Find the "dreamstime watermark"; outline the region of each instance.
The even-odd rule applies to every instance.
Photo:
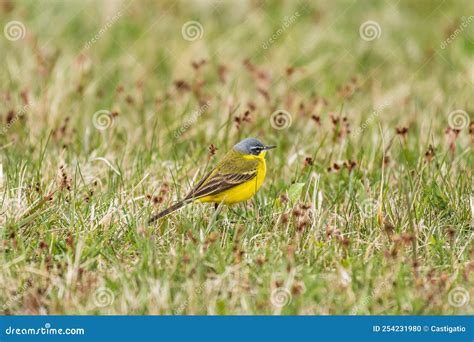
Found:
[[[300,15],[298,11],[297,10],[294,14],[289,17],[284,17],[283,25],[274,32],[273,33],[269,39],[268,39],[262,44],[262,48],[266,50],[272,44],[293,24],[297,19]]]
[[[462,17],[462,21],[460,25],[451,33],[449,37],[444,40],[440,45],[440,48],[444,50],[447,46],[455,40],[459,34],[461,34],[474,20],[474,16],[470,15],[467,19],[466,17]]]
[[[474,196],[470,195],[469,196],[469,200],[468,200],[471,212],[471,226],[474,226]]]
[[[175,310],[175,314],[177,315],[181,315],[184,310],[188,307],[191,300],[197,295],[201,294],[209,284],[211,280],[207,280],[204,282],[194,290],[192,294]]]
[[[365,297],[364,298],[360,303],[354,306],[350,312],[350,315],[356,315],[358,314],[361,307],[364,307],[370,304],[378,294],[380,291],[382,289],[388,285],[388,281],[382,281],[374,287],[370,294]]]
[[[16,41],[24,38],[26,34],[26,28],[24,24],[22,22],[14,20],[7,23],[4,27],[4,35],[6,39],[12,41]]]
[[[292,297],[291,293],[287,288],[283,287],[278,287],[273,290],[270,297],[270,300],[273,306],[278,307],[276,308],[281,308],[291,303],[292,299]]]
[[[200,22],[196,21],[188,21],[182,25],[181,33],[183,38],[188,41],[195,41],[202,38],[204,34],[204,29]]]
[[[3,205],[3,210],[2,214],[13,217],[14,216],[20,213],[23,206],[23,198],[12,198],[8,199],[5,199]]]
[[[17,112],[13,118],[7,124],[1,131],[1,134],[5,134],[21,117],[25,115],[25,113],[29,111],[32,105],[28,104],[24,106],[23,106],[20,111]]]
[[[376,39],[380,38],[382,31],[381,27],[378,22],[370,20],[361,24],[359,28],[359,34],[362,39],[366,41],[372,41]]]
[[[119,10],[111,19],[107,21],[105,25],[85,44],[83,50],[87,50],[91,48],[91,46],[95,44],[98,40],[100,40],[103,35],[121,18],[123,14],[121,10]]]
[[[451,306],[456,307],[461,307],[465,305],[469,302],[470,298],[469,291],[464,288],[459,286],[454,288],[448,293],[448,302]]]
[[[26,281],[21,288],[17,291],[16,290],[16,294],[9,298],[2,306],[2,311],[4,311],[6,310],[12,305],[16,302],[20,300],[31,287],[32,285],[30,281]]]
[[[375,216],[377,212],[378,202],[377,200],[368,198],[370,199],[365,199],[361,204],[361,212],[363,217],[367,218],[371,218]]]
[[[192,125],[196,123],[199,118],[209,107],[209,102],[206,102],[196,111],[192,113],[191,118],[184,123],[175,133],[175,138],[177,139],[189,129]]]
[[[272,113],[270,119],[270,123],[273,128],[279,130],[286,129],[290,127],[292,123],[292,118],[291,114],[287,111],[283,110],[280,109]]]
[[[356,137],[360,136],[365,129],[374,121],[389,104],[389,102],[384,102],[383,104],[374,109],[374,110],[368,118],[355,130],[351,133],[351,137]]]
[[[93,114],[92,122],[93,122],[94,127],[98,129],[99,130],[105,130],[113,125],[113,118],[112,113],[108,110],[99,110]]]
[[[5,329],[5,334],[8,335],[85,335],[85,328],[53,328],[50,323],[44,323],[44,327],[36,328],[18,328],[10,326]]]
[[[105,287],[99,287],[93,294],[93,301],[95,306],[103,308],[104,307],[112,305],[115,299],[115,297],[113,293],[109,288]]]
[[[458,109],[453,111],[448,114],[448,123],[450,128],[453,129],[461,130],[465,128],[469,125],[470,121],[469,115],[466,111]]]

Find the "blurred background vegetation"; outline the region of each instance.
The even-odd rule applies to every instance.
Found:
[[[472,230],[473,218],[472,171],[474,55],[474,3],[470,1],[132,1],[0,1],[0,61],[0,155],[0,225],[0,308],[7,314],[115,313],[120,314],[432,314],[472,312]],[[146,225],[149,216],[178,198],[240,138],[254,136],[279,148],[268,155],[268,181],[255,199],[215,217],[211,206],[188,207],[155,227]],[[275,121],[275,114],[285,113],[283,125]]]

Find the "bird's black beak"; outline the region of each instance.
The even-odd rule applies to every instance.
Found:
[[[273,149],[277,147],[276,145],[267,145],[269,146],[265,146],[264,149],[264,150],[268,150]]]

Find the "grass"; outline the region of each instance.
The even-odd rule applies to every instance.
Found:
[[[227,2],[141,2],[137,1],[1,2],[0,21],[3,27],[15,19],[24,25],[24,36],[15,41],[0,37],[3,65],[0,71],[1,166],[0,171],[0,310],[5,314],[458,314],[472,313],[473,257],[473,137],[472,114],[474,29],[472,1],[404,1],[395,2],[276,2],[256,1],[233,5]],[[253,200],[216,213],[212,205],[189,206],[155,225],[146,224],[149,217],[177,200],[239,140],[252,135],[278,147],[267,155],[268,173],[264,186]],[[359,29],[367,20],[376,22],[365,33]],[[199,22],[186,32],[184,24],[191,20]]]

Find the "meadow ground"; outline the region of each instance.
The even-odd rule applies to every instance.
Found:
[[[166,1],[0,1],[0,76],[0,227],[0,311],[5,314],[461,314],[473,313],[473,179],[474,3],[470,1],[236,1]],[[213,205],[189,206],[154,225],[147,225],[149,216],[183,197],[197,179],[242,138],[251,136],[279,147],[267,154],[268,176],[258,195],[247,203],[224,209],[216,216]]]

